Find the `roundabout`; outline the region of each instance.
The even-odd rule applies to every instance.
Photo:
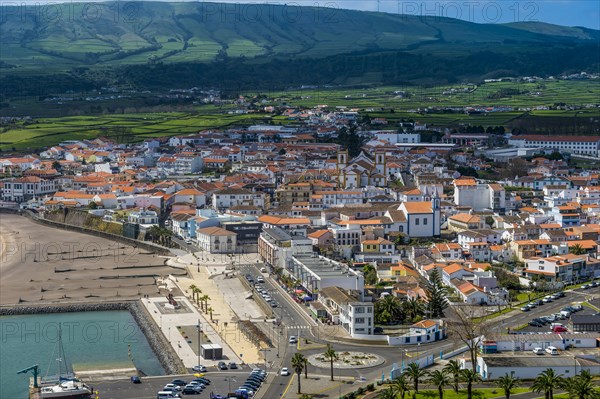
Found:
[[[372,353],[357,351],[345,352],[337,352],[338,359],[334,361],[333,366],[336,369],[356,369],[374,367],[383,364],[386,360],[382,357]],[[308,356],[308,362],[312,365],[321,368],[330,368],[330,360],[322,353],[312,355]]]

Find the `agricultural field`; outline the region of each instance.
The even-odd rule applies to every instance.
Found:
[[[552,106],[558,103],[563,103],[571,105],[600,104],[600,80],[571,81],[557,80],[550,80],[533,83],[513,82],[495,82],[476,85],[468,83],[463,84],[426,87],[412,86],[389,86],[373,88],[320,88],[300,89],[270,93],[263,93],[283,101],[287,101],[299,106],[313,106],[323,104],[330,106],[345,106],[351,108],[389,108],[399,111],[433,107],[494,106],[507,106],[519,108],[531,108],[539,106]],[[246,94],[258,94],[254,92]]]
[[[218,114],[158,113],[156,114],[129,114],[94,116],[82,116],[38,119],[31,123],[20,123],[3,128],[0,138],[0,150],[5,151],[14,149],[21,150],[31,150],[53,145],[65,140],[88,139],[100,136],[115,137],[118,141],[137,142],[152,137],[160,137],[195,133],[202,130],[224,128],[232,126],[245,126],[258,123],[264,123],[270,120],[270,116],[263,114],[229,115]]]

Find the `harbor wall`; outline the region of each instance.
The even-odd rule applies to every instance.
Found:
[[[32,305],[33,304],[22,305],[0,306],[0,316],[34,314],[62,313],[77,312],[104,311],[129,311],[157,357],[163,368],[167,374],[180,374],[186,372],[186,368],[178,357],[174,352],[173,349],[141,303],[138,301],[128,301],[126,302],[110,302],[91,304],[91,303]]]

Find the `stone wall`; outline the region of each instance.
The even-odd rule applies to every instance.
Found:
[[[96,236],[123,243],[131,246],[138,247],[147,251],[159,254],[160,255],[172,255],[169,248],[157,245],[152,243],[133,239],[119,235],[78,226],[42,218],[30,211],[24,211],[22,214],[35,222],[46,225],[51,227],[63,229]]]

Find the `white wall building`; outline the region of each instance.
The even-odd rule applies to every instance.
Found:
[[[361,292],[342,289],[333,285],[332,287],[327,287],[320,291],[319,300],[325,307],[330,318],[335,323],[339,323],[348,333],[352,337],[359,337],[362,335],[372,335],[374,323],[374,306],[372,302],[365,302],[361,300]]]

